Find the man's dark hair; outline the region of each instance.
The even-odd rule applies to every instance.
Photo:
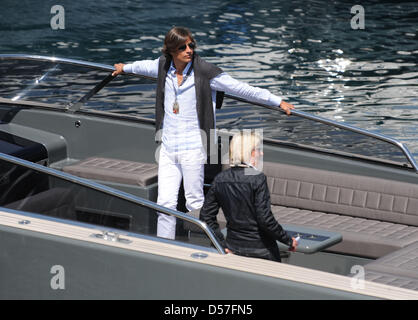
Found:
[[[176,50],[187,41],[188,38],[190,38],[192,42],[196,42],[195,41],[190,30],[184,27],[173,27],[172,29],[168,31],[165,37],[164,43],[163,47],[162,52],[166,57],[171,59],[171,55],[170,52],[174,52]]]

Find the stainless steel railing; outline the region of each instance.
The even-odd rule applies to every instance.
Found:
[[[397,140],[387,136],[381,134],[375,133],[356,127],[338,122],[301,111],[293,109],[291,113],[296,116],[325,124],[331,126],[335,127],[356,133],[383,141],[392,145],[400,149],[402,153],[406,158],[417,174],[418,172],[418,167],[417,163],[412,155],[408,149],[404,144]],[[282,112],[286,112],[279,107],[275,107],[263,104],[252,102],[235,96],[229,95],[224,95],[227,97],[242,102],[260,106],[269,109]]]

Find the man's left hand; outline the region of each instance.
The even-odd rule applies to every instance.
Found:
[[[290,115],[291,113],[291,109],[294,109],[294,106],[291,104],[284,101],[282,101],[280,105],[281,108],[285,111],[287,115]]]

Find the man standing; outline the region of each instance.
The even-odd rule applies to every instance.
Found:
[[[162,129],[162,143],[159,156],[158,183],[158,204],[171,209],[177,209],[178,193],[182,179],[185,191],[186,207],[189,211],[202,208],[204,200],[203,186],[204,176],[204,164],[207,158],[207,150],[204,146],[209,146],[210,130],[215,128],[215,113],[217,98],[216,93],[225,92],[255,102],[267,104],[273,106],[279,106],[289,114],[294,107],[266,90],[250,86],[231,77],[219,68],[201,59],[195,51],[196,44],[191,33],[187,28],[179,27],[173,27],[166,35],[162,51],[164,55],[155,60],[147,60],[137,61],[131,64],[115,64],[114,76],[124,72],[134,73],[157,78],[156,107],[155,117],[157,134]],[[157,236],[171,239],[175,238],[176,217],[171,216],[160,213],[158,218],[157,231]]]

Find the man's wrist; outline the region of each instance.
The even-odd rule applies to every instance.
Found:
[[[273,106],[280,106],[281,102],[282,102],[282,98],[273,94],[271,94],[269,98],[269,103]]]
[[[128,73],[132,73],[132,69],[133,65],[131,64],[125,64],[123,67],[123,72]]]

